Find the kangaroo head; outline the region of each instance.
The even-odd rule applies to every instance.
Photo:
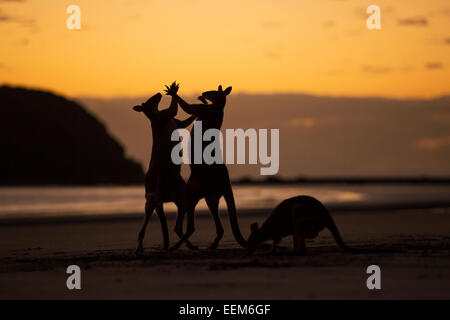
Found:
[[[203,92],[201,97],[208,100],[215,105],[224,107],[226,103],[226,96],[231,92],[232,88],[231,86],[223,90],[221,85],[219,85],[218,90],[209,91]]]
[[[153,96],[149,98],[146,102],[141,104],[141,105],[134,106],[133,109],[134,110],[138,112],[144,112],[144,113],[149,119],[155,114],[158,112],[158,106],[161,100],[162,96],[159,92]]]
[[[262,242],[262,238],[261,236],[259,227],[257,223],[252,223],[250,229],[251,229],[251,233],[248,239],[247,244],[247,250],[249,255],[252,255],[256,250],[261,243]]]

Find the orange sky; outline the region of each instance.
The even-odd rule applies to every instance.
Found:
[[[0,0],[0,83],[30,86],[48,89],[71,96],[97,96],[108,97],[144,95],[162,89],[162,84],[176,80],[181,82],[183,94],[194,94],[219,84],[232,85],[235,92],[269,93],[276,92],[295,92],[353,96],[432,97],[450,93],[450,2],[446,0],[398,0],[394,1],[330,0],[301,1],[295,0],[222,1],[210,0],[145,1],[119,0],[15,0]],[[66,9],[69,4],[78,4],[81,9],[82,27],[80,31],[71,31],[66,28]],[[372,4],[380,5],[382,30],[372,32],[366,28],[366,7]]]

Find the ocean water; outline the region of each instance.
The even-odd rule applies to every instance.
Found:
[[[272,208],[284,199],[299,195],[310,195],[316,197],[331,209],[352,209],[363,210],[377,208],[449,207],[450,207],[450,185],[382,185],[375,185],[237,185],[233,187],[237,210]],[[76,215],[124,214],[144,212],[144,188],[140,186],[104,186],[101,187],[0,187],[0,218],[7,218]],[[175,212],[176,207],[170,203],[164,205],[166,212]],[[196,208],[207,209],[205,202],[201,200]],[[220,207],[225,208],[225,202],[221,198]]]

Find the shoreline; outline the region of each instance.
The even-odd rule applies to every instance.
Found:
[[[54,215],[50,214],[46,215],[20,215],[16,218],[12,214],[5,217],[0,216],[0,226],[38,225],[47,224],[81,223],[88,222],[112,222],[133,221],[142,220],[144,214],[144,210],[140,213],[98,213],[94,214],[84,213],[73,213],[65,215]],[[401,203],[394,203],[383,205],[355,204],[332,204],[327,206],[331,214],[338,214],[354,212],[398,211],[407,210],[427,210],[429,209],[442,210],[450,213],[450,202],[444,201],[443,202],[423,203],[418,204],[412,203],[407,204]],[[244,215],[247,217],[266,217],[272,212],[273,208],[259,208],[255,209],[237,209],[237,215]],[[205,209],[195,210],[196,218],[203,219],[210,217],[210,212]],[[177,213],[173,210],[165,210],[167,219],[175,219]],[[220,208],[219,213],[222,217],[227,215],[227,209]]]

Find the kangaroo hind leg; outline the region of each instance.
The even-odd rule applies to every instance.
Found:
[[[163,237],[163,242],[164,250],[168,250],[169,244],[169,239],[167,223],[165,214],[163,209],[163,205],[161,204],[157,206],[156,210],[160,220]]]
[[[148,194],[146,198],[145,211],[145,215],[143,224],[140,231],[138,235],[138,246],[136,250],[136,253],[141,253],[144,251],[143,244],[143,240],[145,236],[145,231],[151,216],[157,204],[157,200],[155,195],[150,193],[151,194]]]
[[[195,223],[194,218],[195,208],[197,204],[201,197],[199,190],[192,184],[188,184],[186,200],[187,226],[186,232],[176,244],[170,248],[170,251],[178,249],[182,244],[186,242],[190,236],[194,233],[195,229]],[[178,225],[182,224],[182,218]]]
[[[219,243],[223,236],[224,232],[219,215],[218,207],[219,205],[219,198],[217,197],[205,197],[205,202],[206,200],[207,205],[213,216],[216,227],[216,237],[210,246],[209,249],[215,249],[217,248]]]
[[[185,207],[184,202],[186,201],[182,200],[184,201],[179,201],[175,203],[177,207],[178,211],[176,223],[174,230],[177,235],[178,235],[180,239],[183,238],[183,233],[182,231],[183,227],[183,223],[185,212]],[[185,241],[186,245],[189,249],[196,250],[198,249],[198,247],[194,245],[188,240]]]

